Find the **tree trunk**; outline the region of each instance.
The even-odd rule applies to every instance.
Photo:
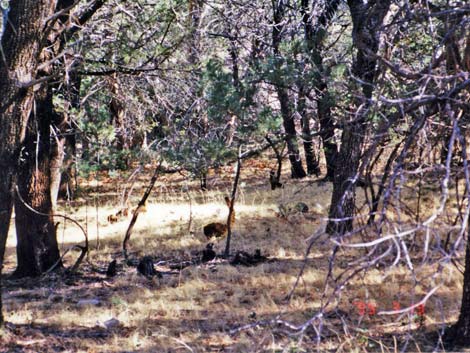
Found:
[[[329,213],[329,222],[326,229],[329,234],[342,234],[352,229],[355,210],[355,184],[358,177],[357,173],[361,156],[362,146],[365,140],[367,129],[367,113],[369,102],[373,92],[376,69],[376,58],[368,53],[375,54],[378,50],[379,46],[381,26],[390,6],[391,0],[368,4],[364,4],[362,0],[347,0],[353,21],[353,37],[357,52],[352,69],[353,74],[360,80],[364,101],[360,98],[356,98],[355,106],[359,109],[352,119],[344,124],[341,147],[337,158],[333,186],[333,191]]]
[[[42,0],[18,0],[10,3],[11,8],[8,17],[8,24],[2,37],[1,45],[4,53],[4,60],[0,60],[0,171],[0,231],[0,273],[3,263],[5,247],[9,226],[13,202],[14,181],[17,170],[21,146],[24,139],[26,126],[32,106],[33,94],[33,86],[28,84],[35,79],[39,53],[41,52],[43,43],[41,39],[44,32],[44,19],[52,15],[54,8],[50,1]],[[1,296],[0,298],[0,323],[3,323],[3,316],[1,312]]]
[[[470,227],[467,226],[467,239],[465,261],[465,266],[463,288],[460,312],[458,321],[446,331],[444,338],[446,342],[453,346],[470,346]]]
[[[312,24],[312,17],[309,8],[309,0],[301,0],[301,8],[302,18],[305,30],[305,37],[310,59],[315,66],[315,77],[313,81],[313,88],[317,97],[317,114],[320,126],[320,136],[322,140],[327,169],[325,179],[329,181],[333,181],[338,150],[336,143],[334,141],[334,130],[335,126],[331,112],[332,99],[329,93],[327,83],[328,76],[323,64],[323,48],[327,33],[326,28],[335,14],[342,0],[334,0],[326,2],[325,6],[314,27]]]
[[[335,124],[334,124],[331,112],[331,98],[326,83],[318,84],[317,97],[317,110],[320,126],[320,135],[323,145],[323,151],[325,156],[327,172],[326,173],[325,179],[329,181],[333,181],[335,172],[338,155],[338,147],[334,140],[334,132]]]
[[[15,195],[15,204],[17,244],[17,268],[13,275],[15,277],[30,277],[39,276],[56,264],[61,266],[60,256],[56,236],[56,229],[52,215],[55,208],[62,164],[64,157],[65,139],[62,135],[64,115],[55,112],[53,104],[53,91],[59,89],[58,84],[44,82],[35,92],[35,108],[31,114],[27,125],[26,136],[22,151],[17,182],[19,195]],[[43,68],[37,73],[37,77],[46,77],[52,74],[52,65],[46,64],[63,49],[64,40],[57,41],[57,37],[65,27],[68,18],[67,13],[53,24],[54,28],[47,37],[47,50],[42,51],[40,57]],[[71,5],[71,0],[60,0],[57,4],[58,11]],[[51,135],[51,127],[55,128]]]
[[[51,195],[51,153],[50,132],[51,120],[54,114],[52,99],[52,88],[46,84],[40,90],[36,92],[35,109],[31,115],[28,122],[25,141],[22,150],[20,165],[17,182],[19,194],[21,198],[15,195],[15,220],[17,239],[17,258],[18,262],[14,277],[32,277],[40,275],[53,266],[56,262],[60,262],[60,257],[52,215],[53,211]],[[37,213],[29,209],[26,205],[32,207]]]
[[[470,216],[467,222],[467,236],[464,277],[461,305],[458,321],[445,332],[444,341],[449,343],[453,346],[461,346],[470,347],[470,222]],[[464,54],[461,60],[459,56],[459,50],[454,35],[449,38],[449,42],[446,46],[446,67],[449,74],[455,74],[460,65],[464,71],[470,71],[470,34],[467,34],[465,42]],[[445,151],[443,147],[441,158],[443,164],[445,165],[445,159],[449,153],[447,143],[449,140],[446,136]],[[465,143],[461,146],[464,152],[467,148]],[[454,347],[445,347],[451,349]],[[464,132],[463,136],[467,136]]]
[[[303,145],[307,169],[307,173],[311,175],[315,174],[316,176],[320,176],[320,170],[319,161],[314,152],[313,144],[310,127],[310,118],[307,111],[306,104],[306,96],[304,86],[301,82],[298,86],[298,105],[297,110],[301,117],[302,135]]]
[[[366,128],[365,122],[356,122],[344,128],[342,136],[340,153],[338,155],[333,184],[333,191],[329,215],[330,219],[327,230],[329,234],[342,234],[353,229],[353,217],[355,209],[355,187],[353,180],[358,168],[361,155],[363,141]]]
[[[289,159],[291,166],[291,178],[304,178],[306,173],[302,165],[297,140],[297,133],[295,128],[294,113],[291,107],[288,93],[282,82],[276,82],[275,85],[278,98],[280,104],[281,114],[283,120],[283,124],[286,136],[286,140]],[[273,54],[275,55],[276,64],[276,68],[280,73],[281,61],[281,56],[279,48],[282,38],[283,25],[285,6],[283,2],[273,3],[273,19],[274,23],[272,33]]]
[[[446,19],[446,25],[441,29],[439,34],[445,39],[446,37],[445,44],[446,71],[449,76],[454,75],[462,68],[462,58],[460,54],[460,47],[459,43],[462,39],[457,33],[457,31],[449,31],[449,28],[457,28],[458,24],[462,21],[462,15],[449,15]],[[445,166],[448,153],[449,153],[448,144],[451,138],[452,130],[449,128],[443,130],[442,137],[441,160],[441,164]],[[445,120],[444,125],[445,127],[452,126],[452,124]]]
[[[295,128],[294,115],[289,103],[289,98],[287,93],[285,89],[278,86],[276,89],[281,108],[281,112],[283,119],[283,124],[286,135],[286,139],[288,155],[291,166],[291,178],[304,178],[306,175],[304,168],[303,168],[298,146],[297,141],[297,133]]]

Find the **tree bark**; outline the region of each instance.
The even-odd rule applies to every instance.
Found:
[[[328,181],[333,181],[334,179],[335,170],[338,156],[338,147],[334,140],[334,134],[335,124],[334,124],[331,112],[331,98],[326,83],[318,84],[317,97],[317,112],[320,125],[320,135],[323,145],[323,151],[325,156],[327,172],[325,178]]]
[[[8,23],[3,34],[1,43],[4,54],[4,59],[0,60],[0,169],[3,173],[0,173],[0,273],[3,263],[6,240],[8,233],[13,203],[13,193],[21,146],[24,139],[26,126],[32,106],[33,96],[33,86],[29,83],[35,79],[39,55],[43,46],[42,36],[44,32],[44,20],[52,15],[54,7],[51,1],[41,0],[18,0],[10,3],[11,7],[8,17]],[[1,312],[1,296],[0,298],[0,323],[3,323],[3,316]]]
[[[460,312],[458,321],[454,325],[447,329],[444,337],[446,342],[453,346],[470,346],[470,227],[467,226],[467,239],[465,261],[465,266],[462,297]]]
[[[289,160],[291,165],[291,177],[295,179],[296,178],[304,178],[306,175],[305,171],[303,167],[297,142],[297,133],[295,127],[294,116],[293,112],[289,103],[289,98],[287,92],[284,88],[278,87],[276,89],[281,108],[281,112],[283,119],[283,124],[286,136],[286,140]]]
[[[304,85],[300,83],[298,86],[298,101],[297,110],[301,117],[302,136],[305,158],[307,169],[307,173],[311,175],[315,174],[316,176],[320,176],[320,170],[319,161],[315,154],[311,133],[310,124],[311,120],[307,111],[306,102],[306,94]]]
[[[391,4],[390,0],[367,4],[360,0],[348,0],[349,7],[353,22],[353,40],[357,50],[356,58],[353,63],[352,72],[360,80],[362,92],[364,99],[356,98],[355,105],[358,110],[351,120],[345,123],[342,135],[341,146],[337,159],[333,185],[333,191],[329,213],[329,222],[326,229],[329,234],[342,234],[352,229],[355,210],[355,184],[358,178],[357,174],[363,146],[368,128],[367,119],[367,113],[369,102],[373,92],[376,73],[376,60],[375,56],[379,47],[381,26]]]
[[[335,125],[331,114],[332,99],[329,93],[327,84],[328,74],[323,65],[323,48],[327,33],[326,28],[335,14],[342,0],[334,0],[326,2],[325,7],[318,19],[317,23],[313,26],[311,20],[312,17],[309,8],[309,0],[301,0],[301,7],[302,19],[305,31],[305,38],[310,59],[314,65],[315,68],[313,84],[313,89],[316,93],[317,107],[317,114],[320,127],[320,136],[322,140],[327,169],[325,179],[329,181],[333,181],[338,150],[336,143],[334,141],[334,131]]]
[[[55,114],[52,101],[52,88],[46,84],[35,94],[35,108],[28,121],[26,136],[21,155],[17,181],[19,196],[15,194],[15,220],[17,239],[17,268],[13,275],[15,277],[35,277],[45,272],[55,264],[60,262],[60,255],[56,238],[56,233],[53,221],[53,212],[51,192],[51,153],[50,132],[51,120]],[[28,205],[39,213],[33,212]]]
[[[288,92],[281,82],[276,82],[275,85],[278,98],[280,105],[281,115],[283,120],[283,124],[286,136],[286,140],[289,160],[291,164],[291,178],[304,178],[306,175],[300,156],[297,140],[297,135],[294,118],[294,113],[290,103]],[[285,8],[285,4],[281,1],[276,4],[273,1],[273,21],[272,40],[273,52],[277,65],[276,69],[280,71],[281,61],[281,57],[279,48],[282,38],[283,24],[283,20]]]
[[[56,237],[56,229],[52,215],[55,208],[62,164],[64,157],[65,138],[62,133],[65,114],[56,113],[53,103],[53,91],[59,89],[59,85],[55,83],[50,83],[46,81],[35,90],[34,110],[30,115],[27,127],[25,140],[22,150],[17,182],[19,195],[15,195],[15,202],[17,245],[17,268],[13,275],[15,277],[30,277],[39,276],[53,266],[61,267],[60,255]],[[62,34],[68,19],[68,11],[52,24],[54,30],[47,34],[47,50],[43,50],[40,56],[42,69],[37,72],[37,77],[47,77],[53,73],[51,62],[52,57],[57,57],[65,45],[64,36],[57,38]],[[53,10],[61,10],[71,5],[71,0],[59,0]],[[55,129],[51,135],[51,127]]]
[[[453,346],[461,346],[470,347],[470,228],[469,224],[470,220],[470,215],[467,224],[467,238],[465,260],[465,265],[461,306],[458,321],[447,330],[444,336],[444,341]],[[467,34],[463,57],[461,60],[459,57],[459,52],[458,48],[446,48],[447,52],[446,59],[447,69],[449,74],[455,74],[460,65],[462,71],[470,71],[470,34]],[[465,138],[466,134],[464,134],[463,142],[461,147],[463,151],[467,150],[467,143]],[[446,158],[449,151],[446,149],[443,153],[442,159]],[[452,44],[456,43],[454,38],[450,38],[453,42]],[[454,347],[445,347],[451,349]],[[445,138],[447,142],[449,139]]]

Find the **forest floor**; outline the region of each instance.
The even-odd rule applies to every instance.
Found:
[[[271,191],[267,182],[270,164],[259,161],[247,161],[242,170],[238,197],[235,204],[236,218],[233,233],[231,253],[252,254],[258,249],[265,260],[250,266],[243,262],[235,264],[221,257],[203,264],[200,260],[208,241],[201,231],[204,225],[213,221],[225,222],[228,211],[222,198],[230,192],[234,168],[226,167],[209,175],[209,191],[198,191],[196,182],[188,183],[185,174],[160,175],[145,212],[139,216],[129,244],[131,261],[127,264],[122,255],[122,242],[131,217],[124,217],[111,225],[107,217],[118,212],[122,189],[130,186],[125,174],[102,175],[81,183],[82,190],[77,201],[62,204],[60,211],[77,220],[87,229],[91,248],[88,258],[76,274],[56,273],[38,279],[4,280],[3,297],[7,327],[0,332],[0,352],[308,352],[312,351],[367,352],[423,351],[441,350],[437,335],[444,327],[457,319],[463,278],[455,266],[421,261],[418,252],[412,262],[419,264],[411,272],[403,260],[391,268],[375,266],[367,271],[359,271],[343,286],[337,286],[364,251],[340,247],[331,273],[337,281],[326,281],[335,244],[322,232],[333,185],[314,177],[296,181],[285,178],[284,188]],[[62,252],[78,242],[83,243],[83,234],[69,221],[60,220],[58,236]],[[137,273],[136,265],[141,256],[151,256],[163,277],[147,278]],[[425,309],[387,315],[383,312],[406,307],[421,300],[431,290],[435,290]],[[8,241],[4,272],[11,273],[15,267],[14,226]],[[141,175],[133,194],[134,205],[148,182],[152,171]],[[106,277],[106,268],[114,258],[118,264],[116,277]],[[71,250],[64,258],[65,267],[70,267],[79,254]],[[219,256],[225,250],[225,239],[215,241],[214,249]],[[309,212],[297,212],[295,206],[299,201],[308,204]],[[315,242],[306,259],[307,246],[314,237]],[[368,241],[363,236],[357,241]],[[317,315],[321,307],[324,314]]]

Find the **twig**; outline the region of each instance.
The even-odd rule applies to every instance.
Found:
[[[188,195],[189,205],[189,214],[188,229],[188,233],[191,233],[192,222],[193,218],[192,201],[192,199],[191,194],[190,194],[188,189],[186,189],[187,197]]]

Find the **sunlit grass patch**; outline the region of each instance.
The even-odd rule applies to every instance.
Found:
[[[329,260],[333,253],[334,244],[326,234],[317,239],[307,258],[307,263],[301,276],[307,244],[324,224],[332,184],[307,182],[287,183],[286,188],[272,192],[267,188],[241,189],[235,205],[236,219],[232,232],[231,252],[244,251],[252,254],[257,248],[269,260],[252,267],[234,266],[220,259],[213,263],[201,264],[196,260],[209,241],[214,242],[214,250],[220,255],[225,251],[225,239],[206,239],[201,228],[209,222],[227,222],[228,209],[223,200],[227,190],[206,194],[153,195],[147,204],[147,212],[139,214],[129,245],[131,259],[136,260],[147,254],[159,264],[157,268],[166,272],[162,278],[148,279],[138,274],[135,267],[125,263],[122,257],[122,241],[131,217],[127,216],[111,224],[106,217],[119,209],[109,202],[96,208],[82,206],[70,216],[81,220],[88,231],[91,249],[88,261],[81,266],[82,278],[70,281],[59,281],[35,287],[29,292],[13,291],[5,301],[7,320],[18,325],[38,325],[38,332],[56,332],[46,325],[75,329],[87,339],[69,338],[67,345],[85,351],[138,351],[147,352],[179,350],[207,351],[229,349],[235,352],[278,350],[288,347],[302,351],[315,345],[315,333],[310,326],[300,344],[297,336],[289,336],[270,321],[277,318],[295,325],[301,325],[314,316],[325,305],[324,338],[320,349],[377,349],[396,332],[407,332],[403,325],[420,331],[420,323],[411,315],[381,316],[377,312],[393,309],[395,301],[403,308],[420,299],[435,286],[441,286],[426,305],[425,327],[449,322],[457,318],[461,289],[461,273],[452,265],[447,263],[438,268],[431,251],[426,259],[421,251],[410,250],[414,268],[415,282],[404,260],[393,266],[379,264],[358,272],[342,288],[340,274],[346,276],[364,260],[367,250],[342,247],[336,252],[335,266],[329,276]],[[59,225],[59,242],[63,250],[76,242],[83,243],[83,234],[68,221]],[[345,241],[352,243],[368,242],[377,238],[371,227]],[[280,206],[302,202],[308,205],[309,212],[280,213]],[[433,249],[437,234],[434,230],[428,234],[416,231],[415,242],[429,241],[429,248]],[[104,275],[107,265],[116,258],[119,264],[118,276],[109,279]],[[168,262],[196,261],[181,270],[167,270]],[[360,316],[358,302],[374,305],[376,312]],[[235,329],[258,321],[268,324],[229,334]],[[14,253],[9,251],[6,264],[9,271],[14,268]],[[71,251],[64,259],[69,267],[79,254]],[[109,331],[105,323],[117,319],[118,327]],[[365,331],[345,330],[341,321]],[[391,264],[396,253],[392,252],[384,263]],[[93,332],[97,330],[103,337],[95,340]],[[405,238],[410,249],[413,241]]]

